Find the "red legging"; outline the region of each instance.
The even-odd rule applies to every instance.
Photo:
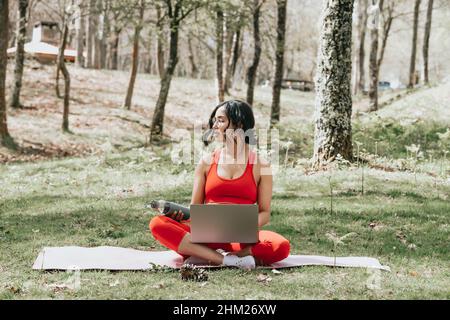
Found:
[[[290,246],[289,241],[280,235],[274,232],[265,230],[259,230],[259,242],[251,246],[251,254],[258,260],[267,265],[284,259],[289,256]],[[166,216],[156,216],[151,220],[149,225],[151,232],[156,240],[166,247],[177,252],[181,255],[186,258],[186,256],[178,252],[178,247],[186,233],[190,233],[190,226],[184,223],[178,222]],[[222,249],[228,252],[235,252],[243,249],[249,244],[231,243],[211,243],[206,245],[212,249]]]

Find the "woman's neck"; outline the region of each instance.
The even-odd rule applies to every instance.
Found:
[[[225,156],[227,161],[232,161],[232,163],[244,164],[246,163],[245,158],[246,160],[249,150],[249,146],[245,143],[238,143],[234,141],[230,143],[226,143],[223,145],[225,152]]]

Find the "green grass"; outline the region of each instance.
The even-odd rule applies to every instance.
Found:
[[[365,285],[370,275],[365,269],[352,269],[321,267],[306,267],[283,270],[281,275],[269,274],[273,280],[265,284],[257,281],[257,275],[263,271],[248,272],[230,269],[210,270],[207,284],[182,281],[178,272],[126,272],[86,271],[81,273],[81,286],[80,290],[56,289],[50,285],[63,283],[69,276],[66,272],[43,272],[31,270],[31,266],[42,247],[71,245],[88,246],[111,245],[147,250],[165,250],[152,238],[147,224],[152,216],[143,206],[152,198],[163,198],[187,204],[190,200],[193,169],[191,165],[172,165],[168,153],[160,149],[139,149],[123,153],[83,159],[69,159],[28,164],[9,164],[0,167],[1,198],[0,207],[0,299],[211,299],[440,299],[450,299],[450,270],[448,265],[450,232],[449,181],[418,172],[417,185],[411,172],[389,172],[365,168],[365,194],[361,195],[361,170],[353,166],[332,172],[334,214],[330,213],[329,172],[305,175],[300,166],[283,168],[275,178],[271,223],[265,228],[281,233],[291,241],[292,254],[332,255],[333,245],[326,237],[326,233],[333,232],[340,235],[355,231],[358,235],[347,240],[346,245],[337,247],[337,256],[370,256],[391,267],[392,273],[381,272],[380,289],[372,290]],[[374,222],[377,228],[369,227]]]
[[[365,269],[335,268],[316,266],[282,270],[282,274],[269,274],[273,280],[265,284],[257,281],[258,271],[248,272],[232,269],[210,270],[207,283],[183,282],[178,272],[125,272],[87,271],[81,273],[81,288],[77,290],[51,287],[65,282],[69,275],[64,272],[41,272],[30,269],[42,247],[71,245],[86,246],[110,245],[146,250],[165,250],[153,239],[147,227],[152,215],[144,206],[152,199],[162,198],[186,204],[190,202],[193,177],[193,164],[172,164],[170,157],[170,145],[142,149],[148,139],[148,124],[152,116],[160,81],[158,77],[140,74],[135,88],[134,105],[131,111],[120,110],[129,76],[127,72],[100,71],[72,68],[74,100],[71,105],[71,135],[60,134],[60,101],[53,96],[54,71],[51,66],[32,71],[24,80],[23,103],[35,109],[8,112],[8,124],[14,137],[21,146],[25,140],[35,147],[56,145],[71,149],[69,144],[92,147],[92,156],[85,158],[71,158],[31,163],[26,161],[46,158],[20,157],[19,162],[0,165],[0,299],[343,299],[450,299],[449,243],[450,239],[450,154],[450,137],[444,134],[449,127],[449,83],[419,90],[374,113],[364,114],[369,99],[365,96],[355,97],[353,127],[354,155],[358,154],[356,142],[360,143],[360,156],[366,160],[364,170],[364,194],[362,194],[362,168],[356,164],[331,171],[311,174],[308,169],[313,143],[314,94],[283,89],[281,103],[280,139],[283,145],[280,154],[281,171],[275,176],[271,223],[265,229],[276,231],[291,240],[292,254],[332,256],[334,247],[325,234],[333,232],[341,236],[353,231],[357,234],[335,250],[337,256],[370,256],[391,267],[392,273],[382,272],[379,290],[368,289],[367,282],[370,276]],[[195,120],[206,120],[215,103],[214,81],[174,78],[166,109],[165,130],[170,133],[179,128],[191,129]],[[271,88],[256,87],[254,111],[258,129],[269,126]],[[417,158],[405,147],[418,144],[423,155]],[[244,98],[245,86],[233,89],[231,98]],[[333,190],[333,214],[330,210],[330,173]],[[14,155],[13,151],[0,147],[0,154]],[[390,98],[382,94],[381,101]]]

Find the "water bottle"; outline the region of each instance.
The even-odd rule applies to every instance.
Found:
[[[171,214],[175,212],[181,211],[183,214],[182,220],[186,220],[190,218],[190,209],[188,208],[175,203],[164,200],[154,200],[150,203],[150,207],[158,211],[162,214],[167,215]]]

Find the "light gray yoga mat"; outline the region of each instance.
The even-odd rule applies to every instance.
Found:
[[[89,248],[73,246],[67,246],[65,247],[46,247],[42,249],[33,265],[33,269],[38,270],[91,270],[95,269],[106,270],[148,270],[152,268],[152,264],[174,268],[180,268],[183,264],[183,258],[174,251],[142,251],[133,249],[117,247],[105,246]],[[285,259],[269,266],[259,267],[257,268],[283,268],[316,265],[334,266],[334,257],[306,255],[291,255]],[[336,266],[343,267],[353,267],[372,268],[390,271],[390,267],[381,265],[377,259],[368,257],[336,257]],[[218,267],[216,266],[200,265],[203,267]]]

